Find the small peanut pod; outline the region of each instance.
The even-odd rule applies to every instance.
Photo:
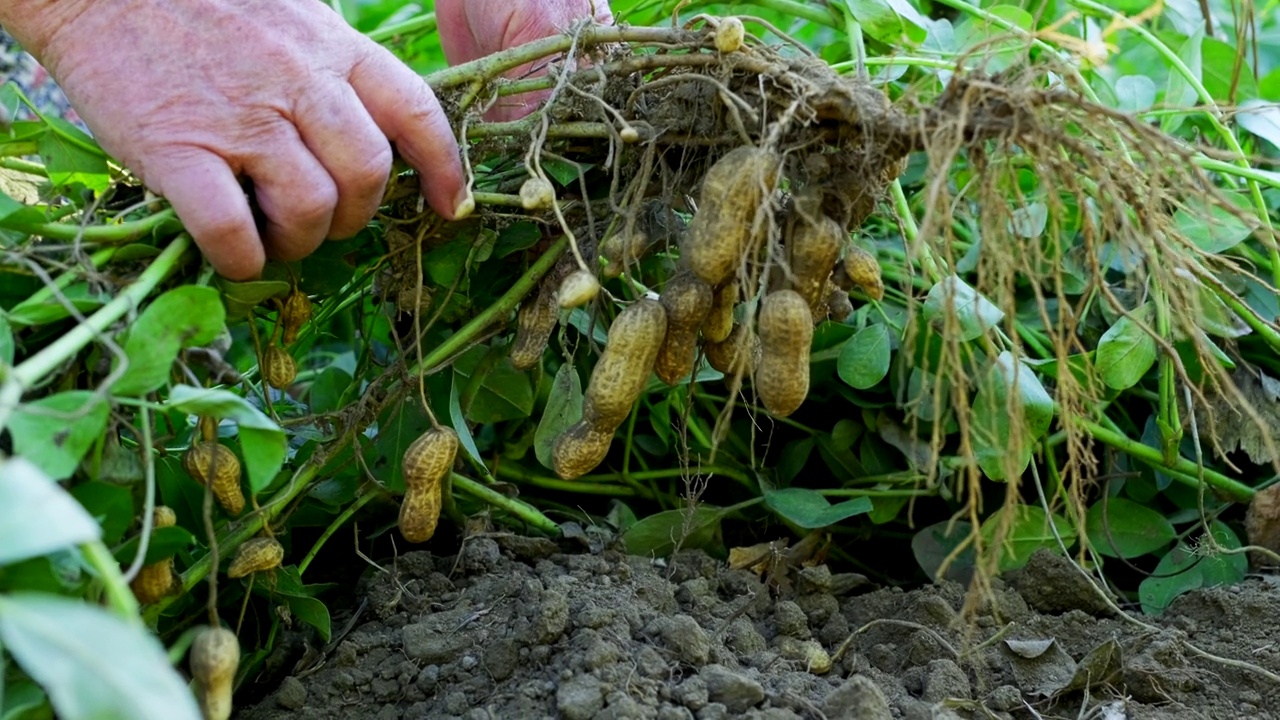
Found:
[[[189,660],[192,676],[197,683],[198,700],[205,720],[229,720],[233,709],[232,696],[233,683],[240,659],[240,648],[236,635],[228,629],[218,627],[204,629],[193,641]]]
[[[575,479],[589,472],[598,466],[606,457],[616,428],[611,427],[603,428],[596,427],[584,421],[580,421],[566,429],[556,438],[552,452],[554,470],[560,478],[567,480]]]
[[[736,273],[752,240],[757,237],[756,216],[761,205],[776,184],[780,163],[779,155],[770,150],[746,146],[731,151],[710,167],[703,179],[698,210],[689,227],[683,250],[683,257],[695,275],[713,287],[718,287]]]
[[[274,569],[280,566],[284,555],[284,550],[282,546],[274,537],[254,537],[241,544],[237,549],[227,572],[228,577],[234,579],[244,577],[257,572],[261,572]]]
[[[282,340],[286,346],[293,343],[299,332],[311,319],[313,310],[309,297],[295,287],[286,298],[280,313],[280,319],[283,330]]]
[[[624,229],[607,237],[601,244],[599,252],[606,262],[603,271],[603,275],[610,280],[619,277],[627,267],[636,263],[645,256],[653,245],[650,241],[647,234],[638,230],[628,232]]]
[[[714,292],[705,282],[689,274],[680,274],[671,280],[663,290],[660,301],[666,312],[667,320],[666,333],[657,354],[654,367],[655,373],[663,382],[672,385],[692,372],[697,358],[697,335],[712,306]]]
[[[527,210],[532,210],[551,207],[555,199],[555,193],[554,188],[549,181],[538,177],[530,177],[524,181],[519,191],[522,207]]]
[[[761,352],[759,338],[745,325],[735,323],[728,337],[720,342],[709,342],[704,345],[704,352],[710,366],[728,376],[734,376],[741,370],[743,377],[749,377],[758,363]]]
[[[843,263],[843,271],[851,287],[859,289],[866,295],[876,301],[883,299],[884,291],[884,285],[880,266],[875,256],[869,252],[857,246],[853,246],[848,250]]]
[[[718,51],[722,53],[735,52],[743,47],[745,36],[745,29],[741,20],[736,17],[728,17],[720,20],[714,34],[714,43]]]
[[[459,442],[457,434],[453,429],[443,426],[427,430],[413,442],[405,452],[402,461],[402,469],[406,490],[400,509],[399,526],[402,536],[411,543],[425,542],[433,536],[437,526],[442,503],[442,482],[453,467]]]
[[[654,300],[640,299],[618,314],[611,326],[605,348],[594,368],[584,396],[584,420],[597,428],[616,428],[626,417],[647,383],[667,330],[667,316],[662,304]]]
[[[172,558],[167,558],[158,562],[143,566],[130,584],[132,590],[139,603],[146,604],[157,602],[170,594],[176,586]],[[153,529],[176,526],[176,515],[171,508],[164,506],[156,506],[153,513]]]
[[[535,296],[526,298],[518,313],[516,337],[513,342],[510,355],[511,363],[516,369],[525,370],[534,367],[542,358],[558,318],[557,293],[544,285]]]
[[[765,407],[775,416],[786,417],[799,408],[808,394],[810,369],[809,358],[813,332],[813,319],[808,303],[796,291],[782,290],[767,294],[762,304],[758,318],[762,355],[754,377],[756,390]]]
[[[825,291],[826,296],[823,302],[825,312],[822,314],[837,322],[843,322],[853,313],[854,309],[847,292],[828,280]],[[815,322],[820,321],[821,317],[815,317]]]
[[[600,285],[595,276],[587,270],[579,269],[566,276],[561,282],[557,294],[558,304],[561,309],[570,309],[582,306],[593,300],[599,292]]]
[[[701,331],[704,339],[710,343],[722,342],[728,337],[734,326],[734,309],[738,296],[738,284],[736,280],[731,280],[715,290],[711,307],[706,318],[703,322]]]
[[[240,487],[241,466],[239,460],[231,450],[215,441],[206,440],[197,442],[190,447],[183,457],[184,468],[192,478],[201,484],[211,488],[215,499],[232,516],[238,515],[244,510],[245,500]]]
[[[297,365],[293,357],[286,350],[274,345],[269,345],[263,349],[263,355],[260,360],[260,370],[265,381],[272,387],[279,390],[284,390],[292,385],[297,376]]]
[[[824,215],[812,217],[797,217],[787,244],[793,288],[806,300],[812,310],[816,310],[819,304],[824,298],[825,285],[839,256],[846,233],[835,221]]]

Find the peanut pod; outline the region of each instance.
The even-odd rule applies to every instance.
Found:
[[[402,459],[402,473],[406,488],[399,515],[399,526],[402,536],[411,543],[425,542],[433,536],[437,526],[442,503],[442,482],[454,465],[459,442],[457,434],[453,429],[444,426],[427,430],[407,448]]]
[[[231,450],[215,441],[204,440],[194,443],[183,456],[183,465],[188,474],[200,484],[211,488],[215,499],[231,516],[238,516],[243,510],[246,502],[240,487],[241,466],[239,460]]]
[[[735,376],[740,370],[745,378],[750,376],[758,363],[761,352],[759,338],[751,331],[749,327],[735,322],[729,335],[722,342],[707,342],[703,349],[709,365],[727,376]]]
[[[759,312],[758,320],[761,343],[761,358],[754,377],[756,390],[765,407],[773,414],[780,417],[788,416],[798,409],[808,395],[810,370],[809,358],[813,332],[813,319],[808,303],[795,291],[781,290],[766,295]]]
[[[752,240],[757,237],[756,214],[776,184],[781,158],[771,150],[746,146],[731,151],[711,166],[703,179],[698,210],[689,227],[683,250],[683,257],[695,275],[713,287],[718,287],[736,273]]]
[[[284,555],[284,550],[281,544],[273,537],[254,537],[241,544],[237,549],[227,572],[228,577],[234,579],[241,578],[256,572],[261,572],[274,569],[280,566]]]
[[[297,365],[293,357],[286,350],[274,345],[269,345],[263,349],[263,355],[260,360],[260,370],[265,381],[273,388],[283,391],[292,385],[297,376]]]
[[[227,629],[219,627],[205,629],[197,635],[192,644],[189,661],[191,673],[197,684],[197,697],[205,720],[229,720],[233,709],[232,697],[233,683],[240,659],[240,647],[235,634]]]
[[[711,307],[702,325],[701,333],[704,339],[711,343],[722,342],[728,337],[734,326],[734,308],[738,298],[738,284],[736,280],[731,280],[715,290]]]
[[[301,329],[310,321],[313,311],[312,303],[307,295],[295,287],[286,298],[280,313],[280,319],[283,330],[282,339],[286,346],[293,343]]]
[[[584,421],[580,421],[566,429],[556,438],[552,449],[553,467],[559,477],[566,480],[576,479],[597,467],[607,455],[616,427],[596,427]]]
[[[833,220],[822,214],[810,217],[801,214],[791,226],[791,232],[786,243],[793,287],[806,301],[812,310],[816,310],[820,302],[825,299],[825,285],[839,256],[845,236],[843,228]]]
[[[671,280],[663,290],[660,301],[667,315],[666,332],[655,360],[654,371],[663,382],[672,385],[692,372],[697,358],[697,335],[712,306],[714,292],[705,282],[689,274],[680,274]]]
[[[593,273],[583,269],[579,269],[569,274],[561,281],[557,294],[558,305],[562,309],[570,309],[582,306],[593,300],[599,292],[600,285]]]
[[[869,252],[857,246],[851,246],[844,259],[842,268],[844,275],[847,279],[848,285],[845,289],[857,288],[870,298],[877,301],[883,299],[884,293],[884,287],[881,268],[875,256]]]
[[[512,345],[510,356],[512,365],[517,369],[526,370],[538,364],[547,348],[550,336],[556,325],[558,314],[557,293],[544,284],[536,295],[526,298],[518,313],[516,335]]]
[[[626,417],[648,381],[667,328],[666,311],[658,301],[642,299],[635,302],[617,315],[610,328],[606,345],[593,371],[584,396],[584,420],[598,428],[616,428]]]
[[[167,596],[174,590],[177,583],[173,567],[173,559],[172,557],[143,566],[130,584],[131,589],[140,604],[148,604],[157,602]],[[166,506],[156,506],[153,513],[153,529],[176,526],[176,515],[172,509]]]

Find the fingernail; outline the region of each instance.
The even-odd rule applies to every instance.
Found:
[[[475,200],[468,188],[464,192],[464,197],[458,203],[454,212],[454,220],[461,220],[469,217],[475,208]]]

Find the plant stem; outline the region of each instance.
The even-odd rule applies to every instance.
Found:
[[[11,157],[5,156],[0,151],[0,168],[3,168],[39,177],[47,178],[48,174],[46,169],[43,165],[17,157]]]
[[[528,504],[503,495],[489,487],[454,472],[452,476],[454,490],[459,490],[518,517],[532,527],[553,536],[559,535],[560,531],[558,524],[548,518],[535,508]]]
[[[1147,464],[1160,469],[1172,469],[1191,478],[1202,477],[1206,483],[1238,502],[1248,503],[1256,493],[1254,489],[1213,470],[1198,465],[1192,461],[1180,456],[1167,463],[1162,453],[1158,450],[1131,439],[1117,431],[1087,420],[1079,419],[1080,426],[1094,439],[1123,452]]]
[[[87,562],[98,574],[103,583],[108,606],[127,623],[133,625],[140,625],[139,616],[139,604],[124,579],[116,560],[100,539],[81,545],[81,549]]]
[[[37,235],[49,239],[64,242],[102,243],[121,244],[140,240],[170,222],[177,223],[176,215],[170,207],[142,219],[111,225],[100,225],[84,226],[66,223],[28,223],[12,220],[0,221],[0,227],[31,235]]]
[[[55,289],[60,291],[64,290],[75,281],[83,278],[83,274],[77,268],[63,273],[56,277],[51,285],[43,285],[15,307],[15,309],[22,307],[32,307],[53,301]],[[99,269],[111,260],[120,248],[114,246],[101,249],[89,257],[89,263],[95,270]],[[25,325],[18,319],[11,318],[10,323],[16,327],[21,327]]]
[[[343,525],[360,509],[380,494],[371,486],[366,486],[362,491],[328,526],[314,544],[308,553],[298,565],[298,573],[300,577],[307,569],[318,553],[331,536]]]
[[[374,29],[365,35],[375,42],[382,43],[402,35],[419,34],[427,34],[433,32],[437,29],[437,21],[435,13],[424,13],[407,20]]]
[[[133,282],[111,301],[85,320],[31,357],[13,368],[10,377],[25,389],[30,389],[46,375],[71,358],[108,328],[134,309],[163,281],[180,266],[181,260],[191,245],[190,236],[184,233],[176,237]]]

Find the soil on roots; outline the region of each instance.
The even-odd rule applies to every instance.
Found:
[[[961,617],[965,589],[955,584],[872,590],[823,566],[802,569],[792,586],[779,596],[749,570],[732,570],[701,552],[682,552],[666,563],[612,552],[566,552],[551,541],[479,536],[467,540],[458,556],[440,558],[421,551],[402,556],[383,573],[370,569],[358,587],[357,608],[334,615],[335,639],[320,653],[276,657],[268,663],[294,669],[258,704],[240,711],[245,720],[396,718],[821,718],[1280,718],[1280,694],[1265,676],[1204,658],[1190,647],[1280,673],[1280,592],[1275,583],[1255,578],[1235,587],[1195,591],[1182,597],[1148,630],[1110,613],[1064,559],[1043,552],[1007,584],[998,579],[972,618]],[[1053,692],[1090,672],[1105,676],[1088,678],[1079,689]],[[836,656],[830,671],[818,675],[823,659]]]

